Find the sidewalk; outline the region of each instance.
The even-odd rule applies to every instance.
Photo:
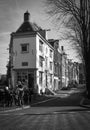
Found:
[[[15,110],[24,109],[31,106],[33,104],[40,103],[38,102],[43,102],[50,99],[54,98],[56,97],[45,95],[38,95],[34,97],[33,97],[31,102],[30,105],[25,105],[19,106],[13,105],[8,107],[0,106],[0,111],[4,111]]]

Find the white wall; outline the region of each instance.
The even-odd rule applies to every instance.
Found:
[[[49,70],[48,71],[48,73],[53,74],[53,68],[51,72],[50,70],[50,61],[53,62],[53,55],[51,59],[50,57],[50,51],[51,47],[42,39],[37,35],[36,38],[36,68],[38,69],[37,74],[37,84],[39,85],[39,89],[43,88],[41,89],[44,90],[46,86],[46,82],[45,69]],[[42,87],[39,83],[39,71],[42,71],[43,73],[43,80]],[[43,56],[44,57],[43,66],[44,67],[40,67],[39,62],[39,56]],[[42,40],[43,44],[43,52],[40,52],[39,49],[39,40]],[[47,77],[48,81],[47,80],[48,84],[49,88],[53,87],[50,85],[50,78],[48,75],[48,79]],[[45,62],[45,55],[48,59],[47,66],[47,67],[46,69]],[[47,51],[46,53],[46,49],[47,47]]]
[[[22,37],[18,38],[14,38],[13,41],[13,50],[14,54],[13,57],[13,61],[14,69],[23,68],[35,68],[36,66],[36,37],[35,36],[33,37],[28,37],[24,38]],[[23,43],[28,43],[29,45],[29,53],[21,53],[21,44],[25,44]],[[22,66],[22,62],[28,62],[28,66]]]

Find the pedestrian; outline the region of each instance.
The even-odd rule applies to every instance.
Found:
[[[21,82],[22,81],[18,81],[17,89],[18,99],[18,105],[23,105],[23,86]]]

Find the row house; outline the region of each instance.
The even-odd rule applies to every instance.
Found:
[[[69,82],[74,81],[80,82],[79,81],[79,64],[76,62],[71,62],[73,61],[67,58],[67,54],[65,53],[64,46],[60,46],[60,41],[58,40],[50,39],[48,40],[51,45],[53,46],[54,50],[54,86],[53,90],[57,90],[62,88],[63,87],[67,87]]]
[[[70,59],[68,59],[68,72],[69,82],[76,81],[78,84],[79,82],[79,63],[77,62],[72,62],[72,60]]]
[[[80,63],[79,66],[79,84],[85,84],[86,80],[85,82],[85,69],[83,63]]]
[[[36,88],[38,93],[42,92],[41,91],[45,92],[45,88],[47,87],[52,88],[53,86],[53,77],[54,79],[53,70],[53,55],[54,49],[49,43],[46,38],[46,31],[39,27],[35,24],[30,21],[30,13],[27,11],[28,12],[24,13],[24,20],[20,27],[18,28],[16,32],[11,33],[11,37],[9,49],[10,69],[11,76],[10,80],[12,84],[13,87],[15,87],[18,81],[21,81],[26,80],[28,85],[28,87]]]
[[[51,45],[53,46],[54,50],[54,59],[53,57],[54,61],[53,60],[54,64],[54,85],[52,86],[54,86],[53,90],[57,90],[60,89],[61,85],[62,77],[61,79],[62,75],[62,71],[61,64],[61,57],[62,59],[61,54],[59,51],[59,40],[50,39],[48,40]]]
[[[60,87],[66,87],[68,84],[68,79],[69,81],[68,76],[68,62],[67,55],[64,50],[64,46],[61,46],[61,56],[62,54],[61,62],[62,66],[61,64],[62,69],[61,67],[62,73],[62,86]]]
[[[75,62],[73,64],[73,80],[77,82],[78,84],[79,82],[79,63]]]
[[[48,40],[50,44],[54,47],[54,90],[57,90],[62,88],[63,87],[67,86],[68,84],[68,61],[67,56],[64,50],[64,47],[62,46],[60,46],[60,41],[58,40],[50,39]]]

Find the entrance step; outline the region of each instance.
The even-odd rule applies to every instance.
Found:
[[[45,93],[48,95],[56,95],[56,93],[52,90],[49,88],[45,88]]]

